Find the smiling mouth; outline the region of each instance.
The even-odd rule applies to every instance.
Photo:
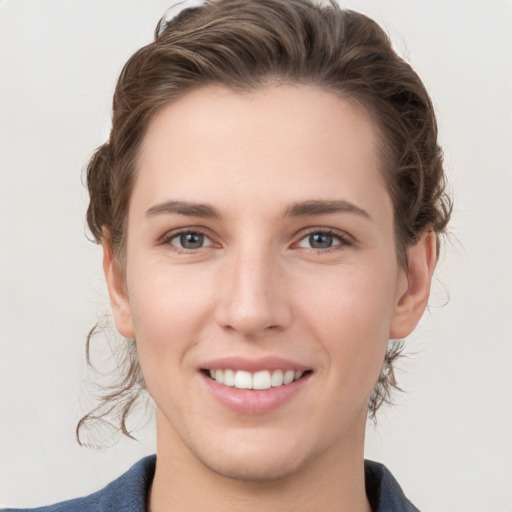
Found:
[[[242,370],[222,369],[205,369],[203,372],[218,383],[227,386],[239,389],[262,390],[284,386],[297,381],[312,372],[310,370],[304,371],[282,370],[278,369],[270,371],[266,370],[254,372],[250,372]]]

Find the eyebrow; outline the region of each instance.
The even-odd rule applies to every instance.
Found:
[[[288,207],[285,212],[285,216],[296,217],[319,215],[324,215],[336,213],[351,213],[371,220],[371,217],[367,211],[349,202],[342,200],[309,200],[302,202],[296,203]]]
[[[284,217],[301,217],[319,215],[325,215],[337,213],[350,213],[364,217],[371,220],[369,213],[365,210],[349,202],[342,200],[309,200],[293,204],[287,208],[284,213]],[[146,212],[146,216],[151,217],[163,214],[176,214],[195,217],[219,219],[221,215],[217,209],[209,204],[175,200],[170,200],[155,205],[149,208]]]
[[[210,205],[202,203],[196,203],[184,201],[170,200],[155,205],[149,208],[146,212],[146,216],[151,217],[162,214],[177,214],[186,216],[190,216],[206,218],[213,218],[217,219],[222,217],[217,209]]]

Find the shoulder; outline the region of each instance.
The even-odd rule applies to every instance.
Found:
[[[144,512],[146,508],[146,499],[154,475],[156,458],[153,454],[140,460],[125,473],[101,490],[87,496],[33,509],[2,509],[2,512],[110,512],[115,510],[125,512]]]
[[[400,486],[389,470],[382,464],[373,461],[365,460],[365,478],[366,492],[372,508],[372,512],[420,512],[406,497]]]

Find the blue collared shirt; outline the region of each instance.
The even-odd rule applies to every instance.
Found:
[[[152,455],[144,458],[131,467],[128,471],[101,490],[83,498],[73,499],[53,505],[32,509],[6,509],[5,512],[73,512],[145,512],[148,493],[155,472],[156,456]],[[366,492],[373,512],[419,512],[405,496],[399,485],[391,473],[384,465],[370,461],[365,461],[365,472]]]

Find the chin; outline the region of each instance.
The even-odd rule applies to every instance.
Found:
[[[306,442],[296,443],[289,438],[287,439],[276,434],[270,438],[263,436],[254,436],[252,440],[232,439],[221,444],[221,448],[211,452],[196,453],[196,457],[211,471],[222,477],[243,482],[266,482],[282,480],[300,472],[319,456],[318,447],[305,451]]]
[[[211,471],[224,478],[235,480],[242,482],[274,482],[283,480],[297,473],[304,465],[287,458],[282,464],[274,457],[270,455],[269,457],[260,457],[256,459],[244,456],[244,460],[232,460],[215,461],[210,464],[208,460],[202,463]]]

